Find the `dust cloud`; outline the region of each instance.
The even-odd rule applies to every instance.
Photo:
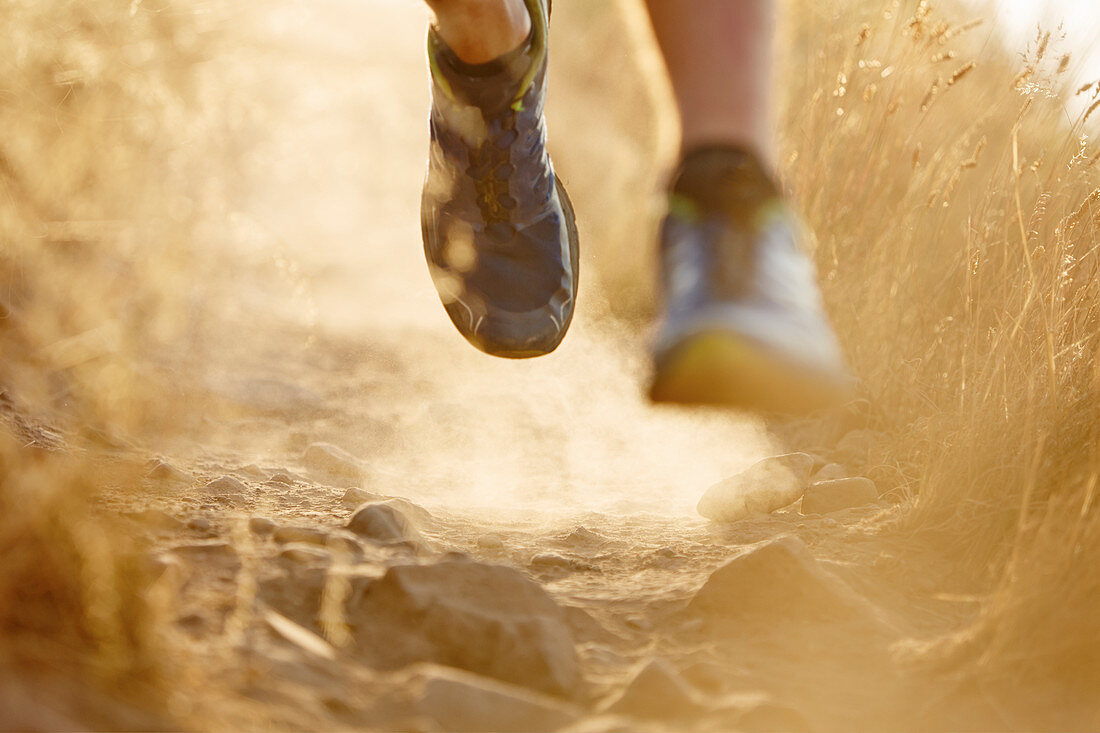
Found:
[[[359,416],[360,421],[329,426],[328,439],[360,456],[369,467],[370,486],[452,511],[565,517],[594,512],[696,516],[696,501],[709,484],[752,463],[770,450],[761,422],[749,415],[652,408],[644,397],[648,369],[644,329],[608,314],[615,307],[599,278],[606,271],[640,266],[598,241],[610,218],[638,219],[648,211],[584,209],[586,187],[624,185],[575,165],[582,244],[582,289],[575,326],[557,353],[537,360],[509,362],[475,353],[453,329],[441,308],[422,256],[418,208],[427,148],[428,83],[423,45],[427,13],[416,2],[330,2],[254,7],[236,25],[256,35],[239,40],[241,52],[211,68],[211,86],[232,86],[235,149],[242,154],[230,216],[236,241],[213,257],[232,257],[230,291],[210,296],[232,301],[242,324],[271,316],[288,324],[281,377],[301,385],[320,337],[341,340],[346,355],[332,367],[357,374],[363,389],[327,406]],[[551,152],[568,160],[594,141],[557,133],[551,108]],[[635,160],[646,153],[619,129],[588,130]],[[215,361],[241,369],[253,356],[237,340],[221,346]],[[578,83],[563,78],[550,93],[565,107]],[[648,264],[652,241],[636,241],[637,259]],[[324,382],[310,386],[327,398]],[[643,203],[652,191],[636,191]]]

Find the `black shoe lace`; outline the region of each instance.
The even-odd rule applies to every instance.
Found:
[[[516,128],[517,113],[509,107],[501,112],[486,116],[486,123],[489,134],[476,151],[472,152],[469,158],[470,164],[467,171],[474,183],[478,205],[486,225],[509,224],[511,213],[518,203],[509,192],[509,183],[515,170],[511,160],[511,151],[518,135]]]

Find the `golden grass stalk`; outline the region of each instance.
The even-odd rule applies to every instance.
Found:
[[[880,487],[906,500],[917,477],[905,528],[940,544],[979,587],[995,588],[973,637],[982,671],[1017,686],[1044,679],[1077,691],[1100,684],[1100,628],[1092,611],[1100,585],[1100,516],[1095,507],[1100,411],[1096,364],[1100,343],[1100,229],[1097,182],[1091,164],[1100,154],[1088,136],[1095,102],[1071,125],[1062,111],[1072,95],[1089,93],[1096,84],[1068,88],[1062,61],[1047,73],[1039,62],[1053,52],[1058,39],[1043,31],[1022,66],[994,43],[945,31],[937,38],[947,46],[930,57],[912,44],[945,22],[924,2],[906,4],[914,14],[902,26],[856,3],[837,7],[837,29],[871,27],[863,53],[896,72],[877,81],[881,99],[920,98],[917,109],[873,101],[841,120],[813,114],[801,101],[830,79],[847,52],[832,34],[824,48],[801,49],[836,65],[790,60],[815,73],[789,76],[796,82],[786,93],[784,150],[803,151],[786,173],[787,186],[802,203],[818,236],[817,255],[828,303],[872,405],[872,426],[889,434],[888,462],[901,470],[879,470]],[[967,60],[944,82],[934,64],[955,56]],[[795,37],[808,39],[813,29],[802,28]],[[796,16],[811,9],[796,2]],[[860,67],[849,82],[862,83]]]

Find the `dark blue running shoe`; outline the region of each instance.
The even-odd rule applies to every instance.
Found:
[[[533,28],[522,47],[488,64],[470,65],[461,61],[433,29],[429,29],[428,52],[432,78],[431,149],[422,200],[422,231],[426,258],[437,290],[452,322],[471,344],[492,355],[513,358],[535,357],[553,351],[564,337],[573,316],[578,280],[578,237],[571,203],[555,174],[546,149],[546,128],[543,114],[547,82],[548,10],[541,0],[526,0]]]
[[[829,406],[850,397],[854,384],[823,308],[812,263],[799,246],[805,230],[754,156],[734,148],[703,148],[686,156],[675,178],[670,199],[670,209],[661,229],[660,252],[664,306],[654,346],[655,372],[650,394],[655,402],[727,405],[768,411],[801,412]]]

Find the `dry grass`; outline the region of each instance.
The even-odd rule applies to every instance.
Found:
[[[139,549],[120,539],[114,522],[92,503],[107,482],[79,446],[89,440],[109,443],[156,420],[148,395],[153,375],[139,373],[134,354],[149,355],[175,325],[158,306],[162,293],[180,285],[193,217],[185,168],[176,150],[188,131],[194,67],[208,42],[194,14],[165,3],[30,1],[5,2],[0,14],[0,130],[0,307],[0,623],[0,725],[6,728],[54,728],[73,725],[101,728],[156,726],[163,696],[154,692],[170,662],[162,652],[159,617]]]
[[[870,403],[872,427],[885,431],[891,469],[878,477],[912,502],[906,526],[935,538],[980,587],[995,586],[980,629],[982,671],[1021,683],[1043,680],[1094,686],[1100,681],[1100,627],[1092,610],[1100,589],[1096,560],[1099,519],[1094,498],[1100,464],[1097,354],[1100,344],[1098,155],[1086,121],[1097,87],[1074,84],[1056,35],[1040,31],[1019,60],[986,42],[978,22],[954,9],[941,13],[928,2],[860,4],[799,5],[802,22],[789,29],[797,51],[785,99],[784,141],[785,179],[818,236],[816,249],[825,295]]]
[[[875,478],[909,503],[905,528],[937,539],[977,591],[990,593],[980,624],[960,640],[957,668],[995,681],[1006,706],[1017,688],[1043,683],[1068,696],[1066,720],[1080,725],[1090,691],[1100,685],[1100,539],[1098,425],[1100,150],[1087,136],[1100,102],[1100,85],[1072,84],[1073,65],[1055,35],[1038,34],[1022,61],[984,41],[984,28],[963,13],[941,12],[927,3],[791,2],[782,137],[784,180],[817,234],[816,253],[827,300],[872,407],[870,426],[885,433],[889,468]],[[0,684],[16,670],[56,671],[62,655],[73,678],[110,691],[130,688],[138,677],[155,685],[167,655],[158,654],[157,617],[132,553],[106,540],[111,525],[92,511],[90,500],[101,487],[81,462],[54,450],[85,423],[113,431],[138,431],[151,417],[132,355],[147,354],[179,324],[158,306],[158,291],[181,292],[191,228],[205,204],[177,148],[191,131],[194,68],[211,42],[189,3],[24,1],[4,4],[0,60],[0,283],[0,389],[17,395],[20,405],[2,404],[6,436],[0,447]],[[620,261],[645,227],[634,220],[607,259]],[[639,304],[636,273],[610,296]],[[617,149],[634,182],[655,177]],[[53,432],[29,416],[65,429]]]
[[[0,42],[0,126],[7,132],[0,141],[0,235],[1,312],[0,335],[8,351],[23,358],[5,360],[0,375],[9,389],[17,382],[24,396],[40,405],[77,400],[90,419],[137,420],[141,406],[135,403],[132,353],[146,353],[176,327],[166,310],[156,308],[161,295],[185,283],[190,235],[201,200],[181,146],[195,130],[193,71],[211,42],[194,9],[185,12],[168,3],[62,2],[7,2],[2,12],[6,32]]]
[[[4,423],[20,436],[4,433],[0,445],[0,598],[0,709],[0,725],[5,729],[58,729],[73,726],[105,729],[162,727],[162,682],[171,677],[172,659],[165,655],[161,629],[165,621],[149,571],[136,547],[121,537],[115,520],[99,515],[90,500],[101,487],[88,476],[89,464],[42,445],[51,436],[48,429],[25,424],[14,426],[6,412]]]

